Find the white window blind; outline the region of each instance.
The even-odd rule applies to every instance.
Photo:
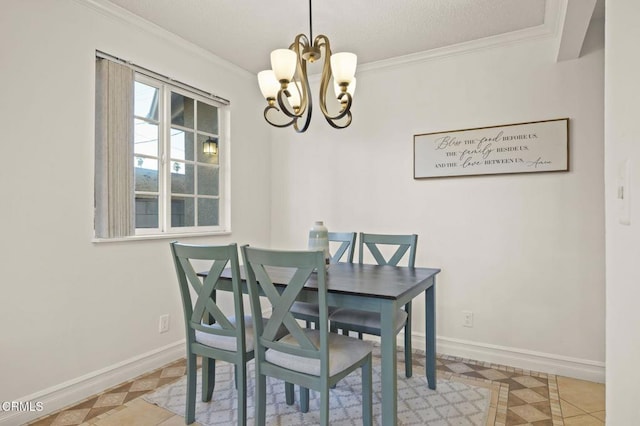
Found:
[[[114,238],[130,236],[135,234],[134,194],[133,189],[134,183],[133,170],[131,164],[133,153],[133,103],[134,71],[128,67],[102,58],[96,58],[96,98],[95,203],[95,232],[97,238]]]

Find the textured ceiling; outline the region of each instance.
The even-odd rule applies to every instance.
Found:
[[[350,51],[357,54],[359,64],[374,62],[537,26],[544,24],[546,0],[317,0],[313,4],[313,33],[328,35],[333,52]],[[309,34],[308,2],[304,0],[242,0],[238,1],[204,0],[108,0],[113,3],[253,73],[269,67],[269,52],[276,48],[288,47],[298,33]]]

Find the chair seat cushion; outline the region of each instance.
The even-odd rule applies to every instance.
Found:
[[[318,317],[319,315],[319,307],[317,304],[304,302],[294,302],[290,310],[290,311],[294,316],[299,315]],[[339,309],[339,308],[328,306],[328,315],[331,315]]]
[[[237,351],[237,344],[236,337],[232,336],[223,336],[212,334],[198,330],[195,330],[195,341],[207,346],[233,352]],[[254,350],[254,340],[253,317],[249,315],[244,316],[245,332],[246,352],[250,352]],[[288,330],[283,325],[278,332],[279,337],[286,335]],[[219,329],[221,328],[219,324],[211,324],[213,325],[202,324],[203,326],[212,328],[213,329]],[[234,326],[236,323],[236,318],[233,316],[227,318]],[[262,318],[263,324],[266,324],[267,318]]]
[[[340,309],[333,314],[330,318],[330,321],[344,324],[348,324],[354,327],[349,329],[352,330],[357,331],[358,328],[363,328],[376,329],[380,330],[381,324],[380,314],[376,312],[363,311],[352,309]],[[394,320],[394,328],[396,332],[403,328],[408,317],[407,312],[403,309],[397,309]]]
[[[341,372],[350,367],[359,360],[363,358],[372,351],[373,346],[372,342],[360,340],[354,338],[333,333],[328,333],[329,351],[329,375],[332,376]],[[320,364],[320,360],[307,358],[278,351],[274,349],[268,349],[265,354],[266,361],[285,368],[314,376],[320,376],[321,372]],[[316,330],[306,330],[304,331],[310,340],[318,347],[320,346],[320,332]],[[298,346],[297,340],[292,335],[288,334],[279,341]]]

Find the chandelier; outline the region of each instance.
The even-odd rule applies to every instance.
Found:
[[[307,63],[313,63],[321,58],[324,50],[324,61],[320,81],[319,102],[322,113],[329,124],[336,129],[345,128],[350,125],[352,118],[350,110],[356,84],[355,73],[358,57],[352,53],[344,52],[332,54],[329,39],[324,35],[319,35],[313,38],[311,0],[309,0],[309,38],[304,34],[298,34],[288,49],[277,49],[271,52],[271,69],[258,72],[258,80],[260,89],[268,104],[264,111],[264,118],[271,125],[282,128],[293,125],[296,132],[301,133],[307,131],[312,115],[311,95],[307,71]],[[335,96],[337,101],[332,113],[327,106],[327,97],[332,77]]]

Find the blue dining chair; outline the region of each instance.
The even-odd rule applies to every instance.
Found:
[[[234,364],[238,399],[238,425],[246,425],[246,363],[254,357],[254,340],[255,321],[251,318],[261,318],[261,314],[253,317],[244,315],[237,245],[213,246],[190,245],[171,242],[171,249],[181,294],[186,332],[187,374],[187,392],[185,414],[185,424],[192,424],[195,420],[195,402],[196,392],[197,356],[202,357],[202,401],[207,402],[211,400],[215,384],[215,361],[219,360]],[[233,296],[233,315],[227,316],[216,302],[215,293],[221,282],[220,276],[226,267],[230,267]],[[205,278],[201,281],[194,267],[194,261],[198,262],[199,272],[203,269],[202,263],[206,261],[209,265]],[[285,329],[276,330],[276,338],[284,335]],[[193,300],[191,290],[195,293]]]
[[[398,266],[400,262],[407,253],[407,266],[411,268],[415,266],[416,249],[418,236],[414,234],[410,235],[393,235],[360,233],[359,240],[359,263],[364,264],[365,247],[371,254],[378,265]],[[381,332],[380,313],[345,308],[336,311],[330,316],[331,330],[342,329],[345,335],[354,330],[362,338],[362,333],[380,336]],[[405,374],[407,378],[412,377],[412,353],[411,330],[411,301],[396,311],[394,327],[397,333],[404,328],[404,340]],[[386,258],[381,251],[382,246],[389,246],[393,253]]]
[[[255,425],[264,425],[266,420],[266,376],[272,377],[296,384],[305,389],[313,389],[320,392],[320,425],[329,425],[329,388],[357,368],[362,369],[362,404],[363,424],[370,425],[372,421],[372,343],[328,331],[327,285],[323,251],[281,251],[260,249],[242,246],[242,253],[249,290],[252,313],[259,315],[263,310],[261,295],[266,296],[272,308],[272,315],[264,325],[255,323]],[[290,312],[290,308],[303,289],[311,274],[316,275],[319,312],[319,329],[313,330],[302,327]],[[284,325],[290,333],[281,339],[277,338],[276,330]],[[274,285],[274,281],[284,285]]]
[[[333,254],[330,253],[330,264],[339,263],[344,257],[348,263],[353,263],[355,249],[355,245],[357,236],[356,232],[328,232],[328,238],[330,243],[337,243],[337,247]],[[317,304],[305,302],[296,302],[291,306],[291,311],[295,318],[305,321],[307,328],[311,328],[312,323],[317,327],[319,312],[319,308]],[[329,307],[329,317],[337,310],[333,307]],[[330,252],[333,245],[330,245]]]

